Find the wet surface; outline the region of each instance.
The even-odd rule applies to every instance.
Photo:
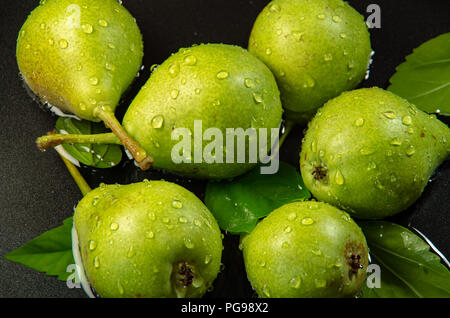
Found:
[[[15,46],[20,27],[37,2],[33,0],[25,0],[17,2],[7,1],[2,7],[1,29],[0,90],[1,102],[0,173],[0,257],[45,231],[60,225],[64,219],[72,215],[74,207],[81,198],[81,194],[70,177],[63,163],[54,151],[40,152],[34,144],[35,138],[53,129],[56,119],[50,112],[43,111],[27,93],[20,78],[15,58]],[[134,15],[143,34],[145,51],[144,68],[124,98],[122,107],[116,113],[118,117],[122,117],[130,101],[149,76],[151,65],[160,63],[179,48],[197,43],[218,42],[246,46],[252,25],[258,13],[269,1],[261,0],[216,0],[162,1],[126,0],[123,5]],[[364,87],[379,86],[385,89],[397,65],[416,47],[425,41],[449,30],[447,14],[450,8],[446,1],[398,1],[378,0],[382,13],[381,29],[371,30],[372,46],[375,52],[369,80],[363,83]],[[411,208],[392,219],[402,225],[414,227],[429,238],[446,257],[450,257],[450,219],[448,215],[450,208],[450,162],[447,161],[438,169],[419,200]],[[0,297],[86,297],[82,289],[70,289],[63,283],[20,265],[0,258]],[[93,188],[102,183],[129,183],[149,179],[163,179],[175,182],[193,191],[203,200],[205,181],[187,179],[153,170],[142,172],[124,156],[123,162],[117,167],[107,170],[82,168],[81,172]],[[224,268],[214,284],[214,288],[206,297],[255,297],[247,280],[240,250],[238,237],[225,235],[223,260]],[[297,166],[303,128],[296,127],[286,141],[281,151],[281,159]],[[348,1],[361,13],[365,13],[367,5],[374,1]],[[450,120],[440,117],[449,125]]]

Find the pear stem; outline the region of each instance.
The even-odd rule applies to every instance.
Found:
[[[78,186],[83,196],[84,196],[92,190],[91,188],[86,181],[79,171],[71,162],[58,152],[58,153],[66,166],[69,172]]]
[[[64,143],[75,144],[122,144],[121,142],[114,133],[104,133],[102,134],[83,135],[79,134],[50,134],[45,136],[39,137],[36,141],[38,148],[42,151],[56,146]]]
[[[150,168],[153,164],[153,160],[141,146],[134,140],[129,136],[115,116],[113,112],[109,110],[104,109],[101,107],[97,107],[94,112],[95,116],[100,119],[103,120],[107,127],[111,129],[121,142],[129,151],[132,155],[141,169],[146,170]]]

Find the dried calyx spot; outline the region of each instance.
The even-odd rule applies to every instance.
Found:
[[[314,170],[312,171],[312,175],[313,175],[315,180],[322,180],[326,178],[327,176],[327,169],[324,167],[320,165],[319,166],[315,166]]]
[[[349,271],[349,278],[351,279],[353,275],[357,275],[359,270],[363,268],[363,266],[361,263],[361,256],[358,254],[354,254],[352,253],[348,260],[348,264],[349,264],[351,268]]]
[[[177,264],[176,273],[178,277],[177,278],[178,282],[184,287],[188,287],[192,285],[192,282],[194,278],[194,274],[192,269],[187,262],[183,261]]]

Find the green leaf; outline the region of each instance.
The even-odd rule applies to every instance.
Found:
[[[406,61],[397,67],[397,71],[390,80],[391,86],[387,89],[403,97],[421,109],[429,113],[435,113],[438,109],[440,114],[450,115],[450,33],[446,33],[424,43],[414,50],[412,54],[406,57]]]
[[[76,159],[86,165],[98,168],[110,168],[120,163],[122,156],[122,151],[119,145],[107,144],[62,144],[65,150]],[[87,135],[88,134],[97,134],[109,132],[102,123],[96,123],[84,120],[77,120],[72,118],[60,117],[56,123],[56,129],[58,133],[81,134]]]
[[[17,249],[5,255],[5,258],[11,261],[19,263],[36,270],[40,272],[44,272],[50,276],[57,276],[59,280],[66,281],[68,277],[71,273],[66,272],[68,266],[75,263],[73,258],[72,251],[71,232],[74,218],[70,217],[64,221],[62,226],[50,230],[44,233]]]
[[[360,295],[365,298],[399,298],[414,297],[435,298],[450,297],[450,272],[445,266],[440,263],[440,258],[435,254],[430,251],[430,246],[417,236],[407,229],[396,224],[382,221],[359,222],[366,237],[370,250],[372,262],[380,266],[381,278],[381,288],[370,288],[364,284]]]
[[[287,203],[309,199],[311,195],[304,185],[303,181],[298,171],[292,166],[286,163],[280,162],[280,168],[277,174],[271,175],[265,175],[260,173],[260,167],[257,167],[246,174],[237,178],[230,182],[215,182],[211,181],[207,184],[205,196],[205,202],[207,206],[215,216],[221,229],[228,231],[235,234],[242,233],[250,233],[256,225],[259,219],[266,216],[275,209]]]

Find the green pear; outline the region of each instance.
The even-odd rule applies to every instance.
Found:
[[[347,214],[330,205],[320,202],[309,201],[286,204],[272,212],[256,226],[254,230],[242,240],[244,260],[247,274],[251,284],[260,297],[277,298],[299,298],[352,297],[358,294],[360,288],[365,280],[368,263],[368,247],[364,236],[361,230],[353,220]]]
[[[280,89],[282,102],[285,109],[287,118],[304,124],[313,117],[316,110],[328,100],[339,95],[343,91],[355,88],[365,76],[372,52],[369,33],[362,16],[347,3],[341,0],[274,0],[267,5],[257,18],[252,31],[249,42],[249,51],[266,63],[275,75]]]
[[[359,218],[368,219],[378,219],[396,214],[406,209],[418,199],[435,169],[448,157],[450,150],[449,144],[450,134],[449,128],[437,119],[435,115],[428,115],[405,100],[388,91],[378,88],[369,88],[347,92],[327,103],[316,115],[310,124],[303,142],[300,158],[301,173],[306,186],[317,199],[339,207]]]
[[[246,163],[237,163],[238,143],[236,139],[233,149],[226,149],[227,129],[253,129],[267,128],[267,137],[271,136],[271,128],[279,128],[281,123],[282,109],[278,88],[274,76],[262,62],[246,50],[236,46],[221,44],[205,44],[182,49],[171,56],[153,71],[149,79],[132,102],[123,119],[123,125],[129,135],[139,142],[154,160],[154,167],[167,170],[181,175],[202,178],[230,178],[245,173],[258,163],[249,161],[249,141],[245,145]],[[40,138],[38,143],[59,142],[90,142],[105,143],[112,142],[110,136],[83,136],[56,135]],[[172,134],[176,128],[187,129],[189,150],[183,149],[184,162],[174,162],[172,151],[186,138],[174,138]],[[216,129],[224,139],[220,141],[212,137],[210,141],[202,140],[203,134],[210,128]],[[217,144],[209,153],[213,158],[209,163],[205,158],[206,148],[211,149],[211,144]],[[235,150],[232,164],[227,159],[227,151]],[[195,128],[195,121],[201,121],[201,131],[197,132]],[[201,162],[196,162],[196,149],[200,150],[199,158]],[[270,150],[272,143],[267,142],[265,148]],[[222,144],[223,151],[218,150]]]
[[[74,114],[80,118],[96,122],[103,121],[120,139],[133,155],[143,169],[148,168],[151,163],[144,150],[133,140],[129,137],[114,116],[114,112],[123,93],[133,81],[142,64],[143,50],[142,36],[135,20],[127,10],[115,0],[92,1],[82,0],[46,0],[33,10],[22,27],[18,36],[16,56],[19,69],[26,83],[37,96],[44,102],[57,107],[64,112]]]
[[[193,194],[182,187],[172,183],[163,181],[145,181],[140,183],[125,185],[103,185],[87,194],[79,203],[75,210],[74,223],[79,242],[79,248],[85,273],[90,284],[101,297],[201,297],[211,286],[219,271],[221,262],[222,246],[221,233],[215,219],[203,203]]]

